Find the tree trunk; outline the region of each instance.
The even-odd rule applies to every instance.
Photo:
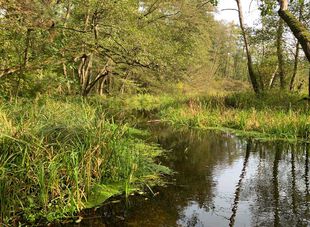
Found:
[[[29,60],[29,50],[31,38],[30,36],[31,36],[32,29],[27,29],[26,39],[25,44],[24,57],[23,62],[23,66],[22,66],[24,70],[26,68]]]
[[[242,6],[240,0],[236,0],[238,8],[239,20],[240,26],[242,33],[246,50],[247,57],[248,73],[249,71],[250,80],[254,90],[256,94],[260,93],[260,87],[257,78],[257,76],[254,70],[252,59],[249,47],[248,40],[245,30],[244,25],[243,17]]]
[[[299,43],[298,40],[295,48],[294,63],[293,75],[292,75],[290,83],[290,88],[289,88],[291,92],[294,88],[294,84],[297,73],[298,68],[299,52]]]
[[[20,76],[18,77],[15,89],[15,96],[17,97],[19,92],[21,77],[24,76],[25,71],[29,61],[29,51],[31,40],[31,33],[33,30],[29,28],[28,27],[26,35],[25,44],[24,54],[21,66],[20,65],[20,70],[19,72]]]
[[[295,48],[294,63],[293,75],[292,75],[290,83],[290,91],[292,91],[294,87],[294,83],[297,73],[298,69],[299,53],[299,48],[300,44],[298,40],[297,39],[297,43]],[[301,21],[303,13],[304,5],[304,1],[302,1],[299,9],[299,21]]]
[[[271,89],[272,88],[277,74],[278,70],[278,64],[274,72],[275,73],[273,73],[269,83],[269,89]]]
[[[308,75],[309,73],[308,78],[308,95],[310,98],[310,68],[309,66],[309,70]]]
[[[281,0],[280,3],[280,9],[278,12],[279,16],[284,20],[291,30],[299,42],[302,47],[309,62],[310,62],[310,33],[304,25],[291,13],[287,10],[287,0]]]
[[[84,95],[86,91],[89,84],[90,78],[91,74],[90,76],[92,65],[92,56],[91,54],[89,55],[84,54],[81,58],[81,60],[80,64],[78,68],[78,74],[80,82],[81,90],[81,94]]]
[[[105,83],[108,78],[109,74],[109,71],[103,71],[105,72],[101,73],[90,83],[88,85],[83,92],[83,96],[87,96],[95,85],[101,80],[102,85],[100,86],[104,86],[103,84]]]
[[[67,22],[70,16],[70,13],[71,1],[68,1],[65,18],[64,19],[63,27],[66,28],[67,26]],[[63,56],[63,61],[62,65],[64,77],[68,77],[67,71],[67,67],[65,61],[64,62],[65,56],[65,49],[63,49],[61,53],[62,58]],[[66,36],[64,29],[63,31],[62,29],[62,34],[65,38]],[[69,89],[69,85],[68,83],[68,87]]]
[[[280,89],[282,89],[282,91],[285,87],[285,79],[284,66],[283,47],[283,40],[284,24],[283,20],[280,18],[278,23],[277,38],[277,51],[278,65],[280,81]]]

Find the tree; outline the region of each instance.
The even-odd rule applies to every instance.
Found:
[[[301,45],[308,60],[309,62],[310,60],[310,33],[307,29],[293,14],[288,11],[288,0],[281,0],[280,2],[279,0],[280,7],[279,12],[278,10],[279,15],[286,23],[290,28],[294,35],[298,40]]]
[[[297,73],[298,68],[299,54],[299,48],[300,44],[298,40],[297,40],[295,48],[294,63],[294,67],[292,76],[290,81],[290,85],[289,89],[292,91],[294,87],[294,84]],[[302,19],[304,7],[304,0],[302,0],[299,5],[298,8],[298,18],[300,22]]]
[[[283,47],[283,40],[284,27],[284,23],[282,19],[280,18],[278,22],[277,37],[277,51],[278,65],[280,81],[280,88],[283,90],[285,87],[285,79],[284,64]]]
[[[202,63],[203,58],[198,53],[209,53],[210,45],[203,46],[201,41],[207,36],[212,36],[216,26],[208,29],[208,25],[215,22],[211,13],[214,9],[209,2],[199,0],[191,1],[187,0],[177,1],[165,0],[117,1],[81,0],[43,1],[39,0],[29,1],[12,0],[8,1],[0,1],[0,35],[5,44],[0,47],[0,75],[2,91],[25,94],[14,88],[18,85],[21,89],[30,88],[38,91],[47,86],[54,84],[69,93],[79,93],[84,96],[97,93],[102,94],[134,89],[138,91],[157,87],[189,77],[191,70],[198,68]],[[209,64],[209,60],[204,58],[204,64]]]
[[[244,23],[242,8],[241,2],[240,0],[236,0],[237,5],[238,7],[238,11],[240,27],[242,32],[244,43],[246,51],[247,57],[248,70],[251,82],[255,93],[260,93],[261,89],[258,80],[257,75],[254,69],[253,65],[252,56],[250,50],[248,39],[247,35],[245,30]]]

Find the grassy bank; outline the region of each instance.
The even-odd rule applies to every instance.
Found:
[[[278,94],[268,93],[257,96],[251,93],[241,93],[223,96],[196,97],[192,98],[179,99],[176,104],[171,107],[163,109],[159,112],[160,119],[176,127],[188,127],[204,129],[217,129],[234,131],[236,133],[267,139],[287,139],[292,140],[303,139],[307,140],[310,136],[310,114],[307,101],[301,100],[302,96],[291,94]]]
[[[163,152],[156,145],[147,143],[141,139],[145,133],[123,124],[116,124],[107,117],[104,105],[99,105],[80,99],[66,101],[40,98],[36,100],[21,100],[14,102],[1,101],[0,108],[0,224],[16,225],[19,223],[50,222],[70,216],[85,208],[97,206],[110,197],[122,193],[128,194],[141,190],[146,187],[161,183],[160,175],[170,171],[166,168],[156,163],[155,158]]]
[[[103,105],[108,110],[108,115],[113,116],[120,121],[133,122],[137,122],[137,116],[142,116],[150,120],[159,120],[168,124],[174,127],[186,127],[204,129],[215,129],[232,131],[238,134],[251,136],[264,139],[308,140],[310,136],[310,109],[308,101],[302,100],[303,96],[292,93],[263,93],[258,96],[250,92],[245,92],[241,93],[236,93],[220,95],[192,96],[183,95],[183,94],[173,96],[161,95],[141,95],[126,97],[109,98],[104,101],[93,99],[98,105]]]

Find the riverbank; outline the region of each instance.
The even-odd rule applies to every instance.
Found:
[[[249,136],[262,139],[281,139],[294,141],[301,140],[308,140],[310,136],[310,113],[307,101],[303,100],[301,96],[292,94],[287,94],[277,95],[270,93],[257,96],[251,93],[240,93],[223,96],[197,97],[185,99],[172,107],[162,109],[159,113],[159,118],[163,121],[174,127],[185,127],[203,129],[214,129],[232,132],[244,136]]]
[[[110,197],[120,194],[128,195],[134,192],[142,191],[146,188],[163,183],[161,175],[170,173],[169,169],[157,163],[156,158],[164,152],[155,144],[147,143],[143,138],[147,137],[146,132],[135,129],[124,123],[115,123],[111,118],[107,118],[103,106],[97,105],[82,99],[61,100],[44,98],[33,100],[19,100],[15,102],[2,101],[0,108],[0,202],[0,223],[12,226],[27,223],[46,223],[74,216],[83,209],[98,206]]]
[[[145,95],[133,96],[129,98],[116,98],[105,102],[106,108],[109,108],[109,112],[120,119],[124,119],[128,120],[134,116],[134,118],[139,114],[151,120],[160,121],[177,128],[183,127],[194,128],[205,130],[215,130],[229,131],[235,134],[269,140],[274,139],[279,139],[295,141],[300,140],[308,140],[310,136],[310,109],[308,101],[303,99],[302,95],[285,93],[280,94],[276,93],[264,93],[258,96],[250,92],[237,93],[221,95],[203,96],[182,96],[181,94],[177,96],[159,96]]]
[[[141,192],[146,188],[163,184],[162,175],[171,173],[169,169],[159,164],[156,158],[165,152],[157,145],[147,142],[148,133],[134,127],[142,121],[163,122],[174,128],[195,128],[201,130],[220,130],[229,131],[235,134],[263,139],[308,140],[310,133],[310,121],[308,103],[302,100],[302,96],[291,94],[274,95],[270,93],[259,96],[250,93],[229,94],[231,95],[190,97],[186,96],[152,95],[148,94],[114,98],[94,97],[86,98],[54,98],[20,99],[16,101],[1,101],[0,109],[0,178],[1,222],[15,225],[19,223],[48,223],[74,217],[83,209],[98,206],[112,196],[123,194],[127,196],[134,192]]]
[[[120,97],[106,100],[102,102],[109,114],[122,121],[133,121],[139,115],[151,121],[160,121],[176,128],[185,127],[206,130],[218,130],[227,131],[244,136],[249,136],[262,139],[279,139],[295,141],[300,140],[308,140],[310,136],[310,109],[308,101],[303,99],[304,96],[292,93],[264,93],[258,96],[251,92],[246,92],[242,93],[236,93],[219,95],[199,96],[185,96],[181,94],[174,96],[162,95],[158,96],[152,95],[141,95],[122,98]]]

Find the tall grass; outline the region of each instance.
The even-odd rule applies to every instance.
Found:
[[[154,161],[163,151],[153,144],[148,144],[138,138],[139,130],[135,130],[126,125],[118,125],[106,119],[104,109],[99,105],[93,105],[83,100],[59,101],[41,98],[32,102],[25,100],[20,100],[14,103],[1,103],[0,109],[0,222],[12,225],[16,224],[20,221],[25,221],[31,223],[38,221],[51,221],[73,215],[77,212],[85,208],[97,206],[110,197],[124,192],[128,194],[134,191],[141,190],[146,186],[162,183],[160,175],[170,171]]]
[[[265,93],[258,96],[251,93],[237,93],[232,95],[189,98],[178,105],[161,110],[159,114],[162,120],[174,126],[181,126],[203,128],[208,129],[213,128],[224,129],[233,129],[242,134],[249,134],[265,138],[269,137],[274,138],[295,139],[310,139],[310,113],[308,103],[301,100],[301,96],[294,94]]]

